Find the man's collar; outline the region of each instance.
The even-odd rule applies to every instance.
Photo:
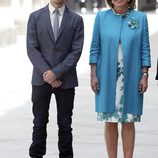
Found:
[[[51,14],[53,14],[56,8],[52,5],[51,4],[50,2],[49,4],[49,10]],[[61,16],[64,14],[65,9],[65,5],[60,8],[58,8],[58,10]]]

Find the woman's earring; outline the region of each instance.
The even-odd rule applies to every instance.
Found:
[[[130,1],[132,0],[128,0],[128,3],[132,2]]]

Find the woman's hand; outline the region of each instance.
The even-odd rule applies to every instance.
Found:
[[[141,94],[146,92],[146,91],[148,87],[148,77],[146,76],[142,76],[141,80],[140,81],[139,87],[139,91]]]
[[[91,67],[91,87],[95,94],[98,94],[99,90],[99,84],[98,79],[96,73],[96,64],[92,64]]]
[[[96,75],[91,75],[91,87],[95,94],[98,94],[99,90],[99,83]]]

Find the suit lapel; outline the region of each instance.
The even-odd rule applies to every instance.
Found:
[[[65,7],[64,15],[63,16],[59,31],[58,36],[56,42],[55,40],[53,31],[51,23],[50,14],[48,6],[48,4],[45,8],[45,14],[46,12],[45,16],[45,20],[46,24],[50,37],[54,43],[57,42],[61,35],[64,30],[64,29],[66,26],[69,19],[68,20],[68,16],[69,12],[67,7]]]
[[[67,7],[65,7],[65,9],[64,13],[60,27],[58,35],[56,42],[57,42],[61,35],[64,30],[64,29],[66,26],[68,22],[68,12],[69,12]]]
[[[45,16],[45,20],[46,24],[50,37],[51,38],[54,43],[55,41],[54,35],[51,23],[50,14],[48,6],[48,4],[45,8],[46,15]]]

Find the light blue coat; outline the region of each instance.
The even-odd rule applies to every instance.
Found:
[[[124,108],[123,110],[124,114],[128,113],[140,115],[142,114],[143,104],[143,95],[139,93],[139,84],[141,77],[141,68],[145,66],[149,67],[151,66],[150,57],[150,50],[149,39],[147,18],[145,14],[134,10],[130,10],[128,16],[119,16],[115,14],[112,9],[106,11],[102,11],[97,14],[95,21],[93,34],[90,53],[90,64],[97,64],[97,75],[99,82],[100,87],[98,96],[96,94],[96,112],[105,112],[110,113],[114,112],[115,106],[116,87],[117,73],[117,69],[118,51],[119,41],[121,41],[122,51],[123,51],[124,75]]]

